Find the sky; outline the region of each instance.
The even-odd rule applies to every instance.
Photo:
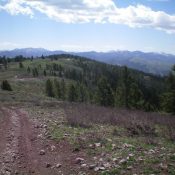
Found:
[[[9,50],[17,48],[25,48],[29,47],[36,48],[43,48],[51,50],[80,51],[103,51],[103,52],[115,50],[128,50],[133,51],[138,50],[148,52],[161,52],[175,54],[175,0],[0,0],[0,50]]]

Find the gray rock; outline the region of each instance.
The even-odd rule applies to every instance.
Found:
[[[41,155],[45,155],[45,151],[44,150],[40,150],[39,154]]]
[[[82,163],[84,160],[83,158],[78,157],[77,159],[76,157],[75,163],[78,164]]]
[[[125,159],[123,159],[119,161],[119,164],[124,164],[128,161]]]
[[[97,166],[94,164],[90,165],[89,164],[89,169],[93,169]]]
[[[50,168],[51,166],[51,164],[50,163],[46,163],[46,168]]]
[[[56,166],[56,168],[60,168],[62,165],[58,163]]]
[[[87,167],[87,164],[82,164],[81,167]]]

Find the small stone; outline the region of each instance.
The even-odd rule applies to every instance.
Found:
[[[99,170],[104,171],[105,169],[105,167],[99,167]]]
[[[45,155],[45,151],[44,150],[40,150],[40,154],[39,152],[40,155]]]
[[[56,166],[56,168],[60,168],[62,165],[58,163]]]
[[[50,163],[46,163],[46,168],[52,167],[51,166],[51,164]]]
[[[136,160],[141,161],[145,160],[141,157],[140,157]]]
[[[150,154],[154,154],[155,152],[155,150],[151,149],[149,151]]]
[[[97,157],[93,157],[94,160],[97,160]]]
[[[110,163],[106,163],[102,165],[106,168],[110,168],[111,166],[111,164]]]
[[[108,138],[107,139],[108,142],[112,142],[112,139]]]
[[[40,127],[37,123],[34,127],[38,129]]]
[[[44,126],[43,124],[43,128],[47,128],[47,127],[46,123]]]
[[[128,169],[126,170],[130,170],[134,167],[130,166],[126,168]]]
[[[97,166],[94,164],[90,165],[89,164],[89,169],[93,169]]]
[[[102,153],[101,155],[102,157],[106,156],[106,153]]]
[[[162,163],[158,166],[163,170],[167,170],[168,168],[168,166],[167,165],[163,165]]]
[[[56,147],[53,145],[51,145],[51,150],[52,152],[55,151]]]
[[[125,148],[129,148],[134,147],[134,146],[130,144],[124,143],[123,146]]]
[[[96,170],[96,172],[100,170],[99,167],[95,167],[94,170],[95,172]]]
[[[123,159],[119,161],[119,164],[124,164],[128,161],[124,159]]]
[[[101,147],[101,143],[95,143],[95,147]]]
[[[116,158],[111,159],[114,161],[112,162],[116,162],[115,163],[119,160]]]
[[[84,160],[83,158],[76,158],[75,163],[78,164],[82,163]]]
[[[15,175],[19,174],[17,170],[15,171]]]
[[[131,153],[132,154],[127,155],[130,157],[133,157],[135,155]]]
[[[116,144],[112,144],[112,148],[115,148],[116,146]]]
[[[86,167],[88,165],[86,164],[82,164],[81,167]]]
[[[93,144],[89,144],[89,148],[94,148],[94,145]]]
[[[38,138],[42,138],[43,136],[44,135],[40,134],[36,137]]]
[[[103,162],[103,158],[101,158],[100,157],[99,162]]]
[[[6,170],[5,175],[11,175],[11,172],[7,171]]]

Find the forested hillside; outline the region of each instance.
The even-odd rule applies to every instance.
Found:
[[[148,73],[152,73],[152,74],[164,76],[168,74],[171,69],[173,64],[175,64],[175,56],[171,54],[160,53],[148,52],[149,53],[138,51],[120,51],[100,52],[91,51],[87,52],[70,52],[55,50],[57,51],[52,51],[40,48],[25,48],[23,49],[16,49],[9,51],[0,51],[0,56],[4,56],[12,58],[16,56],[21,55],[24,57],[32,57],[32,55],[35,59],[37,57],[41,57],[42,55],[47,56],[51,55],[68,54],[84,57],[94,60],[109,64],[116,65],[127,66],[127,67],[142,71]]]
[[[48,96],[56,98],[59,100],[67,100],[73,102],[82,102],[96,104],[104,106],[123,107],[133,109],[139,109],[149,111],[157,111],[174,112],[174,87],[175,79],[173,71],[166,77],[161,77],[150,74],[147,74],[130,68],[111,65],[87,59],[82,57],[66,54],[54,55],[45,57],[43,56],[35,60],[32,58],[27,58],[20,56],[11,59],[1,58],[1,69],[7,70],[9,62],[17,62],[21,71],[23,71],[24,77],[37,77],[42,78],[45,82],[45,92]]]

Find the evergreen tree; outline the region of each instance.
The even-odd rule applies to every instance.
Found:
[[[64,79],[62,79],[60,84],[61,94],[61,99],[64,100],[66,99],[66,85]]]
[[[12,90],[11,86],[7,80],[3,80],[1,84],[1,89],[3,90],[12,91]]]
[[[130,89],[131,79],[128,68],[125,66],[123,72],[123,87],[124,93],[123,91],[124,105],[127,109],[129,106],[129,93]]]
[[[46,92],[47,96],[52,97],[54,97],[54,93],[53,84],[51,80],[49,78],[46,82]]]
[[[103,106],[113,106],[114,102],[114,98],[113,93],[111,87],[106,78],[107,77],[101,77],[98,82],[97,85],[97,95],[96,93],[97,97],[96,96],[97,103],[98,103]]]
[[[78,97],[77,92],[75,87],[72,83],[69,87],[68,92],[68,101],[73,102],[75,102],[77,99],[77,95]]]
[[[118,86],[120,87],[117,87],[115,94],[115,106],[117,107],[121,107],[125,106],[124,93],[124,88],[122,86]]]
[[[44,76],[47,76],[47,73],[45,69],[44,70],[43,72]]]
[[[28,66],[27,71],[30,75],[31,70],[29,66]]]
[[[77,86],[78,92],[78,101],[81,102],[86,102],[88,99],[88,95],[87,88],[82,84],[78,84],[78,88]]]
[[[42,55],[41,58],[44,59],[46,58]]]
[[[3,64],[5,69],[7,70],[8,63],[6,57],[4,55],[3,60]]]
[[[129,107],[139,109],[143,109],[144,101],[143,94],[141,90],[139,88],[137,84],[133,82],[130,87],[129,96]]]
[[[161,106],[164,111],[175,114],[175,65],[174,65],[171,72],[170,73],[168,77],[167,84],[168,82],[168,88],[167,92],[163,93],[161,97]]]
[[[20,69],[24,68],[24,66],[22,62],[19,62],[19,67]]]
[[[57,98],[60,99],[62,95],[61,93],[61,89],[59,81],[56,79],[54,79],[55,93]]]
[[[38,69],[36,68],[35,67],[32,71],[32,73],[34,77],[38,77]]]

